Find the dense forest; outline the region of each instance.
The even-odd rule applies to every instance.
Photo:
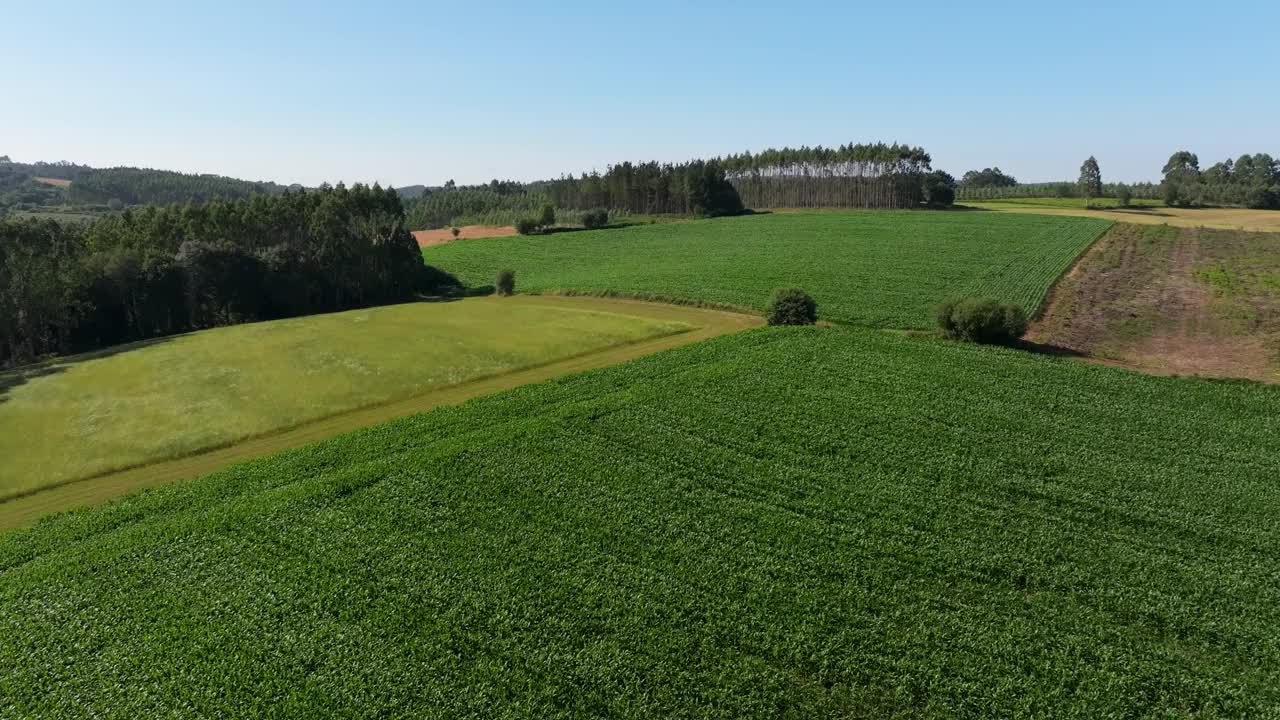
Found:
[[[270,182],[253,182],[215,175],[199,175],[160,170],[125,167],[99,169],[67,162],[16,163],[0,155],[0,216],[10,211],[77,212],[100,215],[129,206],[179,203],[244,198],[260,194],[278,194],[289,188]],[[36,178],[69,181],[69,187],[56,186]]]
[[[1227,159],[1201,172],[1198,155],[1187,151],[1178,151],[1173,154],[1162,169],[1163,176],[1162,191],[1166,204],[1181,206],[1208,205],[1239,205],[1255,209],[1280,210],[1280,160],[1264,153],[1242,155],[1235,160]]]
[[[836,148],[812,147],[769,149],[755,154],[748,152],[727,157],[722,161],[729,179],[746,205],[755,208],[813,208],[836,207],[875,208],[917,208],[925,198],[925,179],[931,168],[931,156],[921,148],[895,144],[845,144]]]
[[[724,163],[717,159],[691,161],[679,164],[650,162],[638,163],[625,162],[610,166],[604,174],[595,172],[576,178],[569,176],[544,183],[545,192],[554,206],[574,210],[598,208],[645,214],[681,214],[711,217],[736,214],[743,211],[743,202],[734,186],[728,180]]]
[[[127,205],[164,204],[245,198],[255,195],[279,193],[288,188],[269,182],[253,182],[209,174],[191,174],[159,170],[122,167],[105,169],[91,169],[75,178],[69,189],[68,198],[71,202],[88,203],[105,203],[115,200]]]
[[[201,328],[408,300],[416,293],[434,293],[457,284],[445,274],[425,266],[415,242],[406,228],[400,197],[392,190],[358,185],[225,201],[126,210],[90,224],[62,224],[47,220],[0,219],[0,364],[24,363],[49,353],[69,353]]]

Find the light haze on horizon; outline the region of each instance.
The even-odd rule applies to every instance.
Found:
[[[153,2],[96,3],[73,1],[6,8],[0,59],[9,70],[0,82],[0,153],[21,162],[67,160],[97,166],[131,165],[290,183],[371,182],[394,185],[488,182],[491,178],[534,180],[599,169],[623,160],[676,161],[771,147],[895,141],[924,146],[938,167],[959,177],[964,171],[996,165],[1025,182],[1074,179],[1084,158],[1096,155],[1106,181],[1158,180],[1160,167],[1175,149],[1196,151],[1203,166],[1248,152],[1280,152],[1280,2],[1085,2],[1052,8],[1021,3],[883,3],[670,3],[474,3],[392,2],[369,4],[223,2],[195,5]]]

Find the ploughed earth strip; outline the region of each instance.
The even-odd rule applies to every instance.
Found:
[[[413,231],[413,235],[419,246],[424,247],[460,240],[490,237],[502,237],[516,235],[515,227],[511,226],[498,226],[471,225],[458,228],[459,234],[455,237],[452,232],[452,228]]]
[[[1280,381],[1280,234],[1196,228],[1118,224],[1087,252],[1055,288],[1043,318],[1030,329],[1026,339],[1051,348],[1156,373]]]

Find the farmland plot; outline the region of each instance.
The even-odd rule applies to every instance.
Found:
[[[523,291],[613,293],[761,309],[775,287],[802,286],[816,298],[822,319],[853,324],[910,329],[932,329],[936,305],[958,295],[982,294],[1022,305],[1030,314],[1040,306],[1047,290],[1079,254],[1109,226],[1109,222],[1090,219],[973,212],[796,212],[527,237],[484,239],[424,248],[425,261],[455,273],[471,285],[491,284],[498,269],[515,268]]]
[[[390,423],[0,537],[0,715],[74,718],[197,715],[225,717],[1011,717],[1266,716],[1280,701],[1280,492],[1280,395],[1275,387],[1158,377],[1014,352],[860,330],[788,328],[752,331]]]

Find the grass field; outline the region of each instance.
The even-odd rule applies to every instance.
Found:
[[[638,305],[635,314],[593,311],[581,306],[557,306],[514,298],[483,298],[451,303],[416,303],[215,329],[2,373],[0,377],[0,499],[110,470],[180,456],[365,406],[423,393],[433,389],[659,335],[688,330],[687,324],[645,317]]]
[[[1137,208],[1084,209],[1079,200],[1066,201],[1054,198],[993,201],[962,201],[961,205],[977,209],[1015,213],[1029,213],[1060,216],[1088,217],[1130,223],[1195,227],[1262,232],[1280,232],[1280,211],[1237,208],[1177,208],[1163,207],[1163,203],[1153,207]],[[1142,200],[1143,205],[1154,201]]]
[[[452,271],[472,285],[490,284],[500,268],[515,269],[519,289],[538,292],[605,292],[704,302],[758,309],[764,307],[775,287],[802,286],[816,298],[822,319],[873,326],[914,329],[932,328],[935,306],[954,295],[986,294],[1036,310],[1050,285],[1108,225],[1088,220],[981,213],[876,212],[795,212],[528,237],[481,239],[423,249],[427,263]]]
[[[0,714],[16,717],[949,717],[1262,717],[1280,704],[1280,500],[1279,395],[1276,387],[1155,377],[1017,352],[858,330],[814,328],[755,330],[394,422],[0,537]]]

